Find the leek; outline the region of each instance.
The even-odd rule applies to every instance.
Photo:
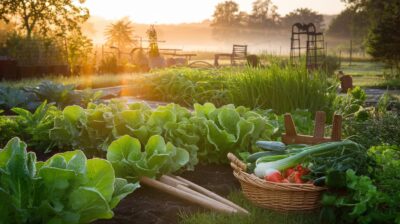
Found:
[[[342,151],[342,153],[352,152],[351,148],[352,149],[358,149],[362,148],[362,146],[350,140],[343,140],[345,141],[323,143],[316,145],[303,148],[303,151],[288,157],[275,161],[258,163],[254,171],[255,175],[263,179],[267,170],[271,169],[275,169],[279,171],[283,171],[287,169],[308,161],[314,157],[320,157],[333,154]],[[345,149],[351,149],[346,151]]]

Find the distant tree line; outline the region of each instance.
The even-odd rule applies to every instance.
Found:
[[[218,4],[215,9],[211,26],[214,28],[214,34],[225,38],[230,34],[237,37],[238,34],[252,35],[250,34],[261,30],[272,32],[283,30],[290,30],[294,23],[314,23],[318,31],[324,29],[324,20],[322,15],[308,8],[300,8],[295,10],[284,16],[279,15],[277,11],[277,6],[273,4],[272,0],[257,0],[253,2],[252,11],[249,13],[239,10],[239,5],[235,2],[230,0]]]

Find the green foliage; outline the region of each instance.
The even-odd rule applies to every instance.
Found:
[[[398,44],[399,40],[399,29],[397,29],[398,24],[400,21],[400,3],[396,0],[387,0],[383,1],[377,0],[368,0],[364,1],[354,0],[346,0],[352,8],[359,12],[367,14],[370,23],[368,36],[366,37],[367,52],[377,59],[385,62],[390,66],[397,77],[399,76],[400,64],[400,48]]]
[[[50,103],[56,103],[62,108],[73,103],[72,100],[74,92],[75,86],[76,85],[65,85],[49,81],[45,81],[41,82],[38,86],[31,88],[27,87],[26,90],[35,94],[39,100],[41,102],[46,101]]]
[[[20,29],[24,31],[27,37],[30,38],[33,33],[38,33],[44,36],[52,34],[55,35],[63,35],[68,31],[80,30],[80,24],[87,20],[89,16],[88,9],[81,5],[84,1],[77,2],[70,0],[58,1],[42,0],[44,1],[26,0],[3,0],[0,10],[0,19],[8,22],[11,20],[16,19],[21,23],[17,23]]]
[[[353,140],[362,144],[368,148],[372,146],[384,144],[395,145],[400,145],[400,142],[398,136],[400,136],[400,132],[399,128],[400,122],[399,115],[392,112],[389,112],[384,114],[377,114],[369,119],[365,120],[354,120],[352,119],[345,121],[344,130],[346,136],[350,136]]]
[[[367,36],[370,23],[368,15],[365,11],[358,11],[351,8],[346,8],[348,9],[343,10],[340,14],[333,19],[329,26],[327,33],[330,36],[351,39],[349,38],[363,40]]]
[[[18,115],[15,120],[18,125],[18,136],[19,136],[26,141],[29,142],[29,145],[35,148],[40,149],[44,149],[46,153],[53,146],[49,134],[49,130],[53,127],[54,123],[54,119],[58,116],[60,112],[54,106],[50,105],[45,101],[32,113],[29,111],[22,108],[13,108],[12,111]]]
[[[193,119],[201,130],[200,136],[205,136],[207,137],[200,140],[199,150],[199,156],[203,161],[214,162],[224,161],[224,158],[228,152],[234,152],[238,154],[241,152],[250,151],[255,142],[260,139],[270,140],[273,134],[278,131],[277,127],[265,117],[258,113],[242,107],[235,108],[233,105],[227,105],[217,109],[210,102],[203,105],[195,104],[195,115]]]
[[[164,174],[169,174],[175,172],[184,166],[189,162],[189,153],[185,150],[175,146],[169,142],[166,144],[162,136],[156,135],[150,137],[143,151],[140,141],[127,135],[125,135],[114,141],[110,145],[107,151],[107,160],[111,162],[116,172],[117,176],[125,178],[131,181],[137,182],[140,178],[144,176],[152,178],[158,177]]]
[[[334,105],[335,113],[338,114],[343,115],[345,119],[352,118],[358,111],[363,110],[362,104],[363,105],[364,104],[366,97],[365,91],[360,88],[358,86],[348,91],[347,95],[343,96],[337,96],[333,104]]]
[[[19,136],[22,134],[19,132],[20,128],[19,125],[15,119],[4,116],[0,116],[0,134],[1,132],[0,139],[0,147],[4,146],[7,142],[10,139],[15,136]]]
[[[108,73],[112,74],[116,74],[120,71],[119,70],[117,62],[117,58],[113,55],[114,56],[109,56],[102,59],[101,61],[98,69],[99,73],[104,74]]]
[[[368,152],[369,157],[372,159],[371,171],[372,177],[377,184],[378,188],[383,191],[389,194],[390,197],[395,201],[399,200],[399,189],[392,186],[399,186],[400,182],[400,147],[395,145],[391,146],[385,145],[380,146],[375,146],[370,148]]]
[[[187,166],[191,170],[198,161],[198,157],[204,161],[217,163],[226,161],[226,152],[234,152],[249,151],[258,139],[271,139],[278,129],[278,121],[273,122],[266,116],[260,112],[255,112],[243,107],[235,108],[232,104],[217,109],[213,104],[207,103],[203,105],[195,104],[195,109],[192,113],[188,110],[175,104],[170,104],[166,106],[160,106],[153,110],[145,104],[137,103],[126,106],[122,103],[114,101],[109,105],[98,105],[92,104],[86,109],[76,106],[67,106],[60,117],[55,118],[54,126],[50,131],[50,139],[56,143],[60,148],[77,147],[95,152],[99,149],[106,150],[111,141],[126,134],[138,139],[144,146],[152,135],[160,135],[177,147],[187,150],[191,158]]]
[[[335,71],[336,71],[341,68],[339,57],[330,55],[326,55],[323,60],[322,63],[321,69],[323,69],[326,71],[327,75],[331,75],[330,76],[334,75]]]
[[[92,40],[85,36],[77,32],[75,32],[67,37],[68,45],[68,63],[71,68],[71,74],[75,75],[80,74],[83,72],[85,73],[89,72],[93,72],[93,66],[89,60],[91,54],[93,50],[93,44]],[[89,67],[91,71],[85,71]]]
[[[394,186],[400,185],[400,177],[399,173],[400,167],[400,150],[398,146],[393,146],[384,145],[371,147],[368,151],[368,156],[370,160],[369,168],[364,170],[368,176],[362,176],[358,174],[361,172],[356,172],[351,169],[346,171],[346,186],[345,184],[346,193],[344,194],[340,191],[331,191],[323,197],[322,202],[325,206],[322,211],[321,216],[324,223],[398,223],[400,219],[399,207],[398,203],[399,197],[399,189]]]
[[[226,1],[217,5],[216,4],[215,10],[213,16],[213,26],[229,26],[236,25],[239,23],[238,18],[239,11],[239,7],[237,3],[233,1]]]
[[[107,44],[118,49],[119,52],[123,52],[127,50],[131,50],[132,46],[134,45],[135,41],[133,38],[133,32],[134,30],[132,22],[127,18],[126,17],[124,18],[119,20],[109,25],[108,26],[106,31],[105,34],[107,38]]]
[[[98,158],[87,160],[82,151],[71,151],[54,155],[48,160],[44,162],[36,162],[36,157],[34,153],[26,151],[26,144],[17,138],[12,138],[0,152],[0,195],[3,201],[0,205],[0,223],[90,223],[97,219],[109,219],[113,217],[112,209],[118,204],[120,200],[137,188],[139,184],[128,184],[126,180],[115,178],[113,167],[110,162]]]
[[[321,213],[322,223],[375,223],[375,219],[379,213],[376,209],[381,202],[380,193],[369,177],[365,176],[357,176],[355,172],[351,169],[346,171],[346,187],[347,193],[344,195],[325,194],[322,200],[322,204],[325,206]],[[332,209],[336,207],[336,211]]]
[[[9,86],[0,86],[0,108],[10,112],[12,108],[17,107],[25,109],[31,111],[35,110],[41,103],[45,101],[55,105],[60,108],[75,104],[85,106],[91,102],[97,102],[103,95],[101,91],[84,90],[79,92],[75,90],[76,86],[71,84],[69,85],[65,85],[46,80],[37,85],[33,87],[26,87],[22,89],[18,88],[14,88]]]
[[[57,65],[61,65],[66,63],[65,52],[65,43],[63,39],[55,38],[49,38],[38,36],[30,37],[25,37],[15,32],[8,35],[6,40],[4,44],[4,53],[18,61],[18,66],[27,66],[34,70],[35,68],[29,66],[40,66]],[[29,74],[19,74],[23,77],[29,77]]]
[[[220,106],[231,103],[252,108],[270,108],[279,113],[291,112],[297,109],[308,109],[312,112],[319,110],[329,110],[336,94],[327,81],[323,73],[317,73],[309,75],[306,70],[288,66],[281,67],[276,63],[273,64],[267,68],[224,68],[216,70],[172,69],[157,71],[155,76],[149,77],[151,83],[146,89],[143,96],[147,99],[167,101],[176,103],[186,106],[190,106],[194,103],[201,103],[210,102]]]
[[[32,109],[36,108],[39,104],[36,99],[35,95],[31,94],[33,93],[28,93],[20,89],[14,88],[7,86],[1,86],[0,89],[0,108],[8,111],[12,108],[17,107],[23,107],[28,109]]]
[[[298,23],[303,23],[307,24],[312,23],[316,26],[317,31],[321,30],[322,29],[323,21],[323,15],[311,9],[307,8],[299,8],[289,13],[282,19],[282,23],[288,28],[292,26],[293,24]]]

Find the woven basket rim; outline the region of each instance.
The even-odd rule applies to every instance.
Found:
[[[243,171],[238,171],[234,170],[233,172],[235,177],[241,181],[243,181],[249,184],[260,187],[266,189],[270,189],[286,191],[323,191],[327,189],[326,187],[321,187],[308,183],[301,184],[295,183],[282,183],[267,181],[258,177],[253,174],[249,174]]]

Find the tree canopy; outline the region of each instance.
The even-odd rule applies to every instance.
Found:
[[[351,8],[343,10],[337,17],[335,17],[332,21],[327,32],[331,36],[345,38],[353,38],[361,40],[365,38],[368,33],[368,29],[370,24],[368,16],[366,12],[362,11],[357,11]]]
[[[80,24],[87,20],[89,16],[89,10],[81,5],[86,1],[84,0],[79,0],[79,2],[72,0],[1,0],[0,9],[0,19],[9,23],[14,18],[18,19],[19,29],[24,31],[26,36],[30,38],[34,32],[46,36],[51,34],[64,36],[69,31],[73,31],[80,30]]]
[[[368,14],[369,30],[366,40],[367,48],[369,54],[376,58],[386,62],[399,72],[400,70],[400,31],[399,27],[400,21],[400,0],[344,0],[351,9]]]
[[[239,7],[237,3],[233,1],[226,1],[222,3],[220,3],[216,6],[215,11],[213,15],[213,22],[212,24],[216,26],[229,26],[236,25],[240,22],[238,21],[239,11]]]
[[[277,6],[272,4],[272,0],[256,0],[253,4],[252,12],[251,17],[251,21],[253,25],[263,27],[275,26],[277,23],[279,19],[279,15],[277,12]]]
[[[304,23],[308,24],[309,23],[313,23],[315,26],[317,30],[321,30],[323,25],[323,20],[324,22],[323,16],[312,10],[307,8],[300,8],[291,12],[282,19],[282,24],[287,27],[291,27],[293,24],[298,23]]]
[[[135,42],[133,35],[134,30],[131,20],[130,22],[127,18],[123,18],[123,19],[109,25],[107,28],[105,33],[107,38],[107,42],[108,44],[116,47],[122,51],[123,50],[127,48],[130,48]]]

